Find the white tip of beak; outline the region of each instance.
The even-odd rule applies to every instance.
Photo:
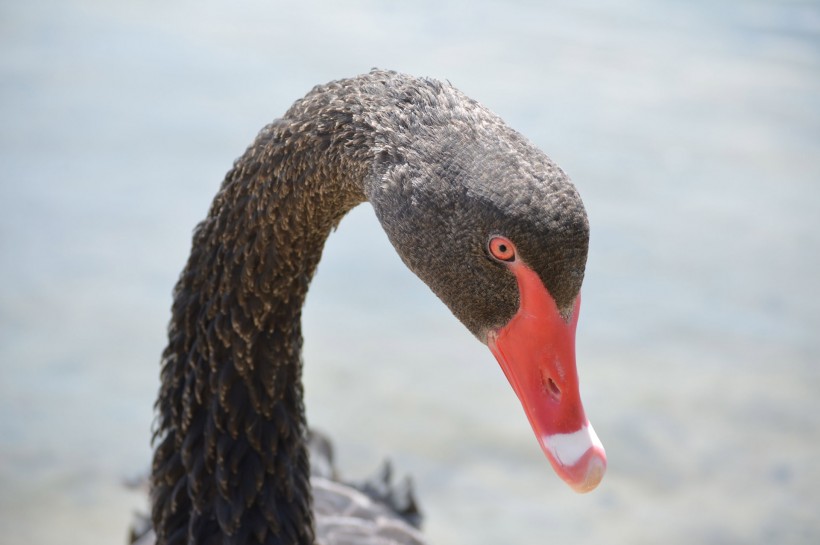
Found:
[[[606,469],[606,457],[605,450],[592,425],[588,422],[574,433],[546,435],[542,437],[541,445],[550,460],[557,474],[564,480],[577,492],[588,492],[595,488],[601,481]]]

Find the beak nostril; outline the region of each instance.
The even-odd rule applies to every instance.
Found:
[[[561,396],[561,391],[560,389],[551,377],[548,381],[548,387],[551,395],[557,400],[559,400]]]
[[[559,387],[556,383],[552,378],[548,376],[544,376],[543,379],[544,390],[552,397],[555,402],[560,401],[561,397],[561,391]]]

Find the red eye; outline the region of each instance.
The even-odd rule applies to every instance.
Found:
[[[515,247],[509,239],[499,236],[494,236],[489,240],[488,249],[491,256],[497,260],[505,262],[511,262],[515,260],[516,254]]]

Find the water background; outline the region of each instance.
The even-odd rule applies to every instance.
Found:
[[[352,478],[370,473],[386,455],[414,478],[433,544],[654,543],[817,543],[820,539],[820,213],[820,3],[809,2],[629,0],[615,4],[586,1],[284,2],[29,0],[0,3],[0,543],[123,543],[131,513],[146,503],[121,483],[148,468],[150,428],[172,286],[188,255],[192,227],[203,217],[224,173],[261,128],[316,84],[380,67],[443,78],[490,107],[557,161],[574,178],[589,211],[592,239],[578,339],[578,362],[587,411],[608,451],[609,471],[599,490],[577,497],[553,475],[493,357],[399,261],[366,204],[353,211],[329,241],[305,310],[307,406],[310,423],[334,435],[342,468]]]

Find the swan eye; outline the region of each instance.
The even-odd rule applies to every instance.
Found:
[[[513,262],[516,257],[516,252],[515,247],[509,239],[501,236],[493,236],[489,241],[488,246],[488,250],[491,256],[498,261],[507,262]]]

